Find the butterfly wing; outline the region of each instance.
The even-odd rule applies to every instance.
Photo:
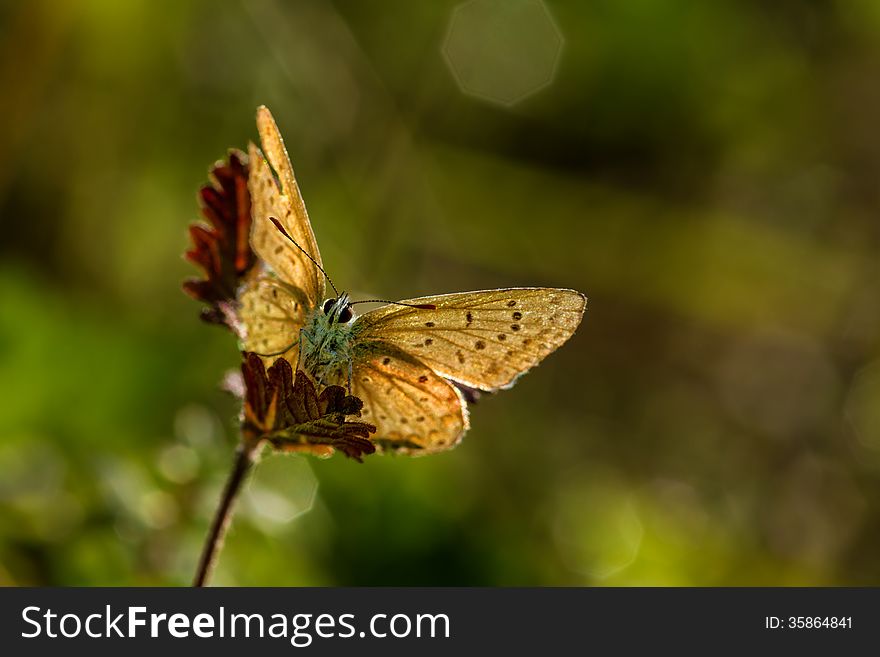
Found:
[[[370,439],[383,449],[411,454],[427,454],[448,449],[456,445],[469,427],[467,408],[458,390],[417,359],[391,345],[375,341],[356,345],[353,357],[352,393],[364,402],[363,420],[377,426],[377,433]],[[340,380],[348,375],[340,371]]]
[[[276,358],[282,356],[290,362],[292,367],[296,368],[299,350],[296,341],[304,324],[309,302],[302,290],[290,286],[269,273],[261,272],[243,285],[239,295],[239,317],[244,328],[243,349],[261,354],[273,354],[265,359],[268,367]]]
[[[523,374],[568,340],[581,322],[586,306],[586,296],[574,290],[550,288],[510,288],[442,295],[407,300],[402,303],[436,305],[435,310],[388,305],[360,316],[355,325],[359,342],[381,341],[413,356],[437,374],[470,387],[488,391],[509,387]]]
[[[275,218],[293,239],[321,265],[321,258],[311,225],[281,135],[269,110],[262,105],[257,112],[257,124],[263,151],[253,144],[249,145],[249,178],[248,185],[252,202],[253,223],[251,243],[256,253],[286,283],[301,289],[311,307],[319,305],[324,298],[325,287],[323,275],[308,257],[280,233],[269,218]]]

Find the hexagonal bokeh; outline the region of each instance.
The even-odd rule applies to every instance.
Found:
[[[564,40],[542,0],[470,0],[459,5],[454,9],[442,52],[462,92],[507,106],[512,105],[550,84],[553,79]]]
[[[857,439],[863,446],[873,450],[880,450],[880,363],[874,363],[861,370],[855,378],[846,399],[845,408],[846,415]]]
[[[318,481],[306,457],[295,455],[273,454],[258,463],[252,476],[252,480],[242,495],[242,512],[252,522],[268,533],[273,533],[283,530],[289,523],[312,509],[317,495]]]
[[[551,515],[557,548],[563,560],[572,571],[581,573],[593,580],[603,580],[619,572],[633,563],[641,547],[644,530],[636,505],[624,485],[612,476],[597,471],[581,474],[561,486]]]

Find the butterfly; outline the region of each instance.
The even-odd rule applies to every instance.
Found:
[[[350,296],[338,293],[324,272],[320,253],[282,137],[269,110],[264,105],[257,110],[257,125],[262,148],[249,144],[249,188],[252,206],[251,246],[265,265],[245,282],[239,294],[244,349],[261,355],[268,364],[281,357],[308,373],[322,385],[343,385],[364,402],[363,419],[378,428],[373,440],[383,450],[422,455],[455,447],[469,427],[468,409],[461,388],[490,392],[511,387],[520,376],[568,340],[579,326],[586,307],[586,297],[576,290],[549,288],[509,288],[438,295],[393,302],[355,318]],[[325,299],[325,277],[336,296]]]

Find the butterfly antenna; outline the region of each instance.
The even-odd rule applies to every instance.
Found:
[[[386,303],[426,310],[436,310],[436,304],[413,304],[402,302],[393,301],[381,299],[372,299],[370,300],[360,300],[349,304],[351,306],[364,303]]]
[[[269,217],[270,220],[279,232],[292,243],[319,269],[335,292],[337,298],[339,297],[339,293],[329,276],[320,264],[302,247],[291,237],[280,223],[275,217]]]

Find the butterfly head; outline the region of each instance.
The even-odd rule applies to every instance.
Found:
[[[323,302],[322,309],[324,315],[328,317],[331,323],[336,323],[347,324],[353,319],[354,315],[349,295],[343,292],[338,298],[329,298]]]

